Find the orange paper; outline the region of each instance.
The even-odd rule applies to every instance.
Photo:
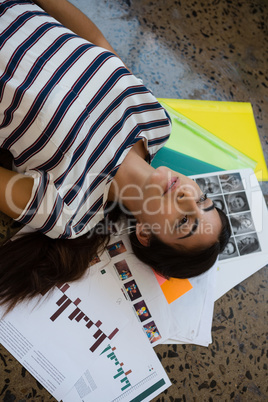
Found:
[[[170,279],[165,281],[161,286],[161,288],[165,296],[167,301],[169,304],[171,303],[180,297],[187,292],[193,287],[188,279],[182,279],[172,278]]]
[[[154,272],[154,273],[159,284],[163,292],[166,299],[169,304],[171,303],[180,297],[188,291],[193,287],[188,279],[183,279],[171,278],[168,280]]]

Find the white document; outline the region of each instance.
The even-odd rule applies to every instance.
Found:
[[[210,270],[195,278],[191,278],[190,281],[193,286],[194,287],[170,305],[173,317],[180,325],[180,331],[172,338],[162,343],[168,344],[172,343],[183,344],[187,344],[189,343],[207,347],[212,342],[211,331],[214,307],[214,297],[215,285],[216,269],[217,265],[215,264]]]

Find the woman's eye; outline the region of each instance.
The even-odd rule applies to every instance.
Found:
[[[207,200],[207,194],[203,194],[200,198],[198,202],[199,203],[201,203]]]
[[[180,227],[188,222],[188,219],[187,214],[186,216],[182,218],[179,222],[177,226],[177,228],[181,228]]]

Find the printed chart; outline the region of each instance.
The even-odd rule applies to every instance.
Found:
[[[163,391],[171,384],[167,376],[151,346],[134,316],[132,320],[102,352],[98,359],[84,367],[83,375],[78,378],[74,386],[68,394],[63,398],[63,402],[72,402],[76,401],[93,402],[98,401],[111,402],[149,401]],[[103,386],[103,382],[105,377],[105,386]]]

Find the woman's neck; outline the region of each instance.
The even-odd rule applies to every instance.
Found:
[[[154,169],[145,160],[147,153],[143,144],[143,140],[139,140],[132,148],[129,152],[119,168],[112,182],[109,190],[108,199],[110,201],[115,201],[121,202],[131,211],[136,210],[142,206],[143,199],[143,195],[141,190],[145,181]]]

